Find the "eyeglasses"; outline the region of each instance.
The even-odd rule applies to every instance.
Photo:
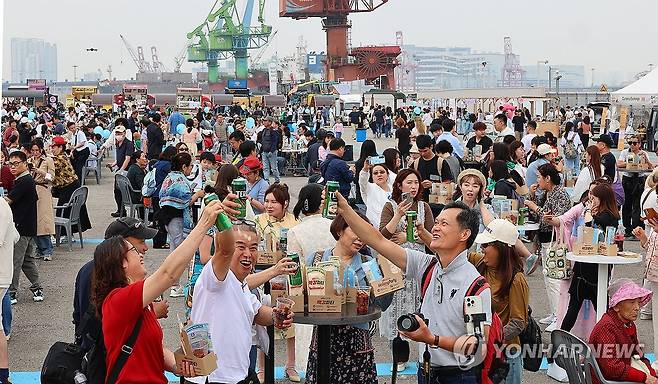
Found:
[[[144,254],[138,250],[136,248],[134,245],[130,245],[132,246],[127,250],[127,253],[131,251],[135,251],[138,255],[143,256]]]
[[[23,164],[23,161],[20,161],[16,162],[10,162],[8,163],[9,167],[13,167],[14,168],[18,167],[22,162]]]
[[[181,152],[187,152],[190,151],[186,148],[181,147],[178,151]]]
[[[258,227],[255,221],[239,218],[232,221],[233,226],[234,225],[244,225],[254,228]]]

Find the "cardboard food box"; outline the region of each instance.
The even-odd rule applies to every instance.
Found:
[[[260,265],[274,265],[283,258],[283,252],[278,249],[278,245],[274,238],[273,234],[264,234],[264,243],[265,249],[263,250],[259,249],[258,253],[257,264]]]
[[[573,248],[573,253],[577,255],[594,255],[617,256],[618,250],[618,246],[615,244],[608,244],[604,241],[602,242],[598,239],[594,240],[594,229],[590,227],[583,227],[583,241],[576,243]]]
[[[404,288],[404,277],[401,269],[396,266],[387,259],[378,255],[377,260],[381,270],[383,277],[380,281],[369,281],[372,288],[373,296],[378,297],[400,290]],[[356,296],[355,301],[356,303]]]
[[[429,197],[429,203],[438,204],[442,204],[444,205],[452,201],[452,199],[454,192],[454,185],[451,183],[436,183],[435,181],[432,185]]]
[[[190,341],[186,331],[185,330],[183,324],[179,323],[179,334],[181,342],[181,348],[175,351],[174,355],[177,366],[182,366],[183,362],[190,362],[195,368],[197,373],[202,376],[210,374],[217,369],[217,357],[215,353],[211,352],[201,358],[194,355]]]
[[[342,305],[343,295],[337,295],[334,286],[334,271],[325,271],[325,287],[324,294],[320,295],[308,295],[308,313],[340,313],[342,310]]]

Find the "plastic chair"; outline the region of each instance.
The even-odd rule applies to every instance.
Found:
[[[90,173],[94,172],[97,184],[100,184],[102,164],[101,166],[101,159],[95,156],[90,156],[87,160],[85,165],[82,170],[82,178],[81,182],[84,186],[85,180]]]
[[[119,174],[115,174],[115,183],[121,194],[121,198],[123,207],[128,206],[130,210],[129,217],[133,217],[140,218],[134,214],[138,213],[138,208],[144,208],[144,205],[140,203],[133,203],[131,198],[132,193],[138,193],[141,197],[141,190],[137,190],[133,189],[131,184],[129,180],[126,176]]]
[[[632,384],[629,382],[622,382],[606,380],[601,371],[589,345],[577,337],[568,332],[559,329],[551,332],[551,339],[552,345],[559,351],[555,355],[555,359],[559,366],[566,370],[568,375],[569,383],[574,384],[592,384],[592,371],[601,384]]]
[[[86,202],[88,194],[88,188],[83,186],[74,191],[69,200],[69,202],[62,206],[54,206],[55,212],[55,218],[54,216],[56,246],[59,247],[60,241],[61,228],[64,227],[66,230],[69,251],[72,251],[72,227],[75,225],[80,225],[80,212],[82,207]],[[62,217],[57,215],[58,208],[62,210],[70,208],[69,218]],[[83,248],[83,236],[82,231],[78,230],[81,249]]]

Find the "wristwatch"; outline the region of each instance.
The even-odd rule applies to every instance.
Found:
[[[434,341],[428,346],[433,349],[438,349],[439,347],[439,337],[438,335],[434,335]]]

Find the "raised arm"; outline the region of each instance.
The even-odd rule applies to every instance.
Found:
[[[352,230],[363,242],[371,247],[384,257],[403,270],[406,270],[406,264],[407,258],[406,253],[403,248],[385,238],[379,231],[379,230],[361,218],[349,205],[347,201],[342,195],[337,193],[338,205],[338,213],[342,215],[349,226]]]
[[[250,290],[251,290],[264,284],[277,276],[290,274],[296,271],[298,265],[289,257],[283,257],[277,264],[266,269],[266,270],[248,275],[245,280]]]
[[[176,283],[194,255],[206,232],[215,221],[218,214],[224,211],[223,205],[218,202],[211,202],[203,211],[198,223],[181,245],[174,250],[164,261],[156,271],[145,280],[143,290],[143,307],[147,306],[167,289]]]

